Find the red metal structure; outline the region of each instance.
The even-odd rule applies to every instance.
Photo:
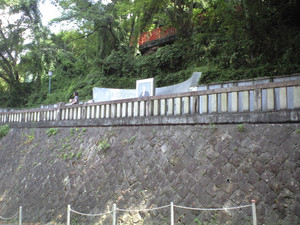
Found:
[[[153,41],[159,39],[168,38],[166,37],[174,36],[176,33],[176,29],[174,28],[168,28],[162,27],[140,34],[140,35],[138,39],[139,46],[141,46],[148,42]]]

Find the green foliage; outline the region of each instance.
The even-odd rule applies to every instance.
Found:
[[[22,136],[25,136],[26,140],[25,138],[24,144],[32,144],[30,143],[34,140],[35,136],[35,135],[33,128],[30,132],[30,134],[24,133],[23,132]]]
[[[73,158],[75,154],[76,153],[71,152],[67,152],[63,154],[62,153],[62,157],[66,162],[66,160],[70,160],[73,159]]]
[[[68,137],[59,139],[60,145],[55,147],[57,152],[58,152],[58,157],[59,157],[66,161],[71,160],[78,160],[82,158],[83,151],[79,148],[74,148],[74,144],[76,145],[77,142],[82,135],[86,133],[87,129],[85,128],[82,129],[78,128],[70,128],[69,133],[70,131],[70,135]],[[57,133],[56,130],[53,130],[54,133]],[[52,130],[51,132],[49,128],[49,133],[52,133]]]
[[[202,224],[198,218],[194,219],[194,222],[198,224],[196,225],[202,225]]]
[[[172,85],[185,80],[195,71],[202,72],[200,84],[215,82],[281,75],[296,73],[300,71],[300,36],[296,1],[283,2],[248,1],[228,1],[220,0],[182,1],[158,0],[115,1],[105,6],[99,1],[62,0],[57,3],[65,10],[62,17],[55,20],[56,22],[67,21],[71,18],[78,24],[78,29],[66,31],[46,36],[45,27],[33,26],[39,19],[38,11],[34,12],[35,1],[31,2],[25,1],[20,5],[7,1],[0,3],[0,7],[9,9],[12,13],[24,15],[25,21],[18,17],[19,24],[12,23],[8,26],[2,26],[0,30],[3,34],[0,43],[1,51],[5,59],[0,59],[0,107],[29,107],[68,101],[74,91],[79,91],[80,101],[92,99],[92,87],[100,87],[130,89],[135,88],[135,82],[139,79],[154,77],[157,87]],[[139,33],[145,32],[162,26],[176,28],[178,39],[173,43],[152,49],[141,56],[136,45],[136,41]],[[33,38],[30,43],[25,45],[21,25],[29,26]],[[49,80],[48,71],[53,70],[51,82],[51,94],[48,93]],[[17,58],[8,58],[9,54]],[[19,26],[20,29],[11,29]]]
[[[103,139],[99,141],[97,145],[98,145],[99,152],[101,150],[107,150],[110,146],[109,142],[108,144],[108,139],[107,138],[103,138]]]
[[[73,136],[75,131],[73,128],[70,128],[70,135]]]
[[[122,142],[122,144],[123,148],[126,144],[133,144],[136,139],[136,136],[132,136],[128,141],[128,139],[124,139]]]
[[[0,139],[7,135],[10,129],[9,125],[5,124],[7,125],[4,125],[0,126]]]
[[[80,137],[83,135],[87,132],[87,128],[83,128],[81,131],[79,130],[79,128],[74,129],[78,132],[79,132],[78,134],[78,137]],[[80,132],[79,131],[80,131]]]
[[[132,142],[133,144],[136,138],[136,136],[131,137],[128,141],[128,143],[132,144]]]
[[[120,77],[128,77],[126,78],[134,77],[134,58],[132,54],[127,54],[130,52],[129,49],[122,48],[118,50],[113,50],[109,56],[105,58],[102,62],[102,69],[105,75],[105,76],[109,76]]]
[[[58,132],[59,131],[58,128],[49,128],[46,132],[48,137],[53,136],[51,135],[56,135]]]
[[[212,215],[212,217],[209,222],[209,224],[218,224],[216,217],[216,214]]]
[[[243,124],[238,124],[237,126],[237,130],[240,132],[244,132],[245,130],[245,125]]]
[[[210,122],[209,127],[212,131],[213,132],[215,132],[217,130],[217,126],[215,124],[211,123]]]
[[[80,159],[82,156],[82,152],[77,152],[76,155],[76,159]]]

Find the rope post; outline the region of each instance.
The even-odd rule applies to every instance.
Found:
[[[116,204],[113,204],[113,225],[116,225]]]
[[[22,206],[20,206],[19,209],[19,225],[22,225]]]
[[[170,203],[171,209],[171,225],[174,225],[174,207],[173,202]]]
[[[255,206],[256,201],[255,200],[251,200],[252,204],[252,213],[253,221],[253,225],[257,225],[256,209],[256,204]]]
[[[70,225],[70,214],[71,208],[69,204],[67,207],[67,225]]]

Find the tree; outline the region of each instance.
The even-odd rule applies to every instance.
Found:
[[[63,16],[54,20],[57,22],[67,21],[75,23],[78,27],[78,31],[82,34],[82,38],[90,38],[92,35],[96,38],[91,40],[93,40],[96,47],[96,57],[104,58],[109,55],[112,50],[116,49],[119,43],[119,40],[115,30],[115,22],[113,17],[109,12],[109,6],[102,5],[101,1],[96,2],[92,1],[72,0],[62,0],[57,2],[61,7],[64,11]]]
[[[19,1],[5,1],[1,3],[2,15],[3,13],[5,19],[1,19],[0,34],[0,78],[9,91],[10,96],[10,100],[9,104],[12,106],[20,104],[24,99],[30,92],[26,87],[29,87],[23,83],[26,78],[25,75],[26,71],[21,75],[20,63],[22,56],[27,51],[36,48],[36,53],[40,53],[40,43],[41,37],[40,33],[41,29],[41,23],[40,14],[38,8],[38,0],[21,0]],[[35,55],[34,57],[37,65],[35,71],[38,77],[40,77],[41,71],[41,57]]]
[[[188,37],[192,34],[193,30],[192,22],[193,12],[193,0],[170,0],[173,4],[173,9],[170,13],[170,18],[174,23],[174,25],[177,29],[181,37]]]

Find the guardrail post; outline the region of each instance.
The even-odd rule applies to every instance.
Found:
[[[22,206],[20,206],[19,211],[19,225],[22,225]]]
[[[116,225],[116,204],[113,204],[113,225]]]
[[[170,205],[171,207],[171,225],[174,225],[174,206],[172,201]]]
[[[64,103],[63,102],[59,102],[57,106],[57,111],[56,118],[54,119],[59,120],[61,120],[62,116],[61,107],[65,106],[64,105]]]
[[[67,225],[70,225],[70,213],[71,209],[70,211],[71,208],[69,204],[67,207]]]
[[[252,213],[253,221],[253,225],[257,225],[256,210],[256,204],[255,206],[256,201],[255,200],[251,200],[252,204]]]

